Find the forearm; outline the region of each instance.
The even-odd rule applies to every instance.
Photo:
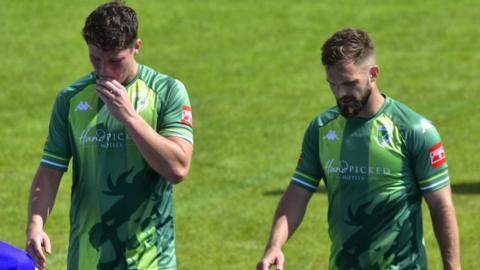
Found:
[[[60,180],[63,173],[55,170],[42,167],[40,167],[37,172],[32,182],[29,198],[28,218],[27,231],[34,228],[43,228],[46,221],[53,208],[54,203]]]
[[[269,241],[266,248],[267,249],[274,247],[281,249],[290,237],[287,219],[284,215],[279,217],[275,216],[272,226],[272,229]]]
[[[433,226],[435,233],[440,249],[444,267],[444,269],[453,270],[461,269],[460,264],[460,250],[459,243],[458,228],[456,219],[455,210],[453,204],[446,204],[438,207],[433,211],[431,211],[431,215]]]
[[[444,267],[444,269],[461,269],[460,262],[460,252],[458,230],[455,211],[451,195],[451,189],[449,185],[433,192],[424,194],[425,200],[429,208],[434,230],[440,249]]]
[[[294,233],[301,223],[305,214],[306,208],[311,195],[311,193],[302,190],[298,187],[291,185],[289,185],[278,205],[273,222],[271,236],[267,248],[272,247],[276,247],[281,248]]]
[[[191,149],[185,149],[180,145],[172,140],[160,135],[151,127],[138,115],[129,118],[126,122],[124,123],[130,136],[135,143],[142,156],[155,171],[166,178],[173,183],[178,183],[187,175],[190,165]]]

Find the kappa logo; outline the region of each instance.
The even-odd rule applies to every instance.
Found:
[[[187,125],[191,127],[192,127],[192,120],[193,120],[191,107],[186,105],[182,107],[182,114],[181,121],[182,123]]]
[[[83,111],[92,110],[92,107],[90,105],[87,101],[80,101],[77,105],[75,109],[75,111]]]
[[[338,140],[338,138],[336,132],[333,130],[329,130],[325,136],[323,137],[324,141],[325,139],[329,141]]]
[[[433,126],[429,121],[427,121],[429,120],[424,119],[420,120],[420,125],[422,129],[422,133],[424,133],[428,130],[434,127]]]

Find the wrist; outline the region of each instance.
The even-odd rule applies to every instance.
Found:
[[[28,234],[33,231],[43,230],[43,222],[40,217],[37,217],[35,216],[30,219],[26,229],[26,233]]]
[[[275,249],[281,250],[282,249],[282,245],[278,243],[269,243],[266,247],[265,251],[266,250]]]
[[[140,115],[135,112],[127,115],[124,119],[123,123],[127,129],[131,129],[136,127],[138,124],[141,117],[140,116]]]

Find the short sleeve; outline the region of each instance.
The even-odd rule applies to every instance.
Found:
[[[165,99],[164,107],[159,114],[158,121],[159,134],[166,137],[171,136],[180,137],[188,141],[193,144],[193,122],[192,111],[187,91],[183,83],[178,80],[172,79],[172,83]]]
[[[413,143],[411,144],[412,160],[411,164],[412,164],[421,192],[431,192],[442,188],[449,184],[448,166],[446,160],[446,154],[439,134],[436,128],[426,119],[421,119],[418,125],[415,126],[413,132]]]
[[[314,193],[318,188],[320,180],[323,176],[323,174],[320,163],[318,138],[319,134],[318,129],[319,128],[316,119],[310,123],[305,133],[303,140],[301,153],[294,173],[292,179],[292,183],[305,189]]]
[[[69,161],[71,157],[68,122],[68,103],[61,92],[57,97],[54,104],[51,115],[47,140],[45,144],[41,161],[41,165],[62,171],[67,171]]]

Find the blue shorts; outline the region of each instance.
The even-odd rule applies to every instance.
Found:
[[[4,242],[0,241],[0,270],[35,270],[35,265],[31,255],[26,252]]]

